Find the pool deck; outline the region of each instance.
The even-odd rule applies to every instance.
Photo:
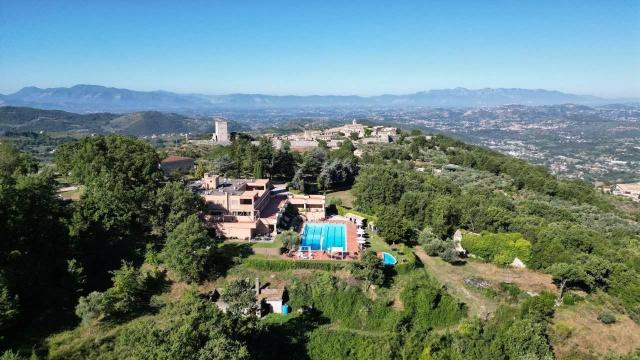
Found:
[[[359,255],[357,239],[357,226],[351,222],[339,220],[328,220],[324,221],[314,221],[308,223],[318,223],[341,224],[346,224],[346,245],[347,251],[344,255],[344,261],[350,261],[355,260]],[[342,260],[339,256],[332,258],[327,251],[312,251],[313,254],[312,259],[301,259],[297,257],[284,254],[281,257],[288,260],[307,261],[320,260]]]

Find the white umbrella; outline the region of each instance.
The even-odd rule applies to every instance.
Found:
[[[366,234],[365,233],[364,229],[360,228],[357,230],[357,233],[360,235]]]
[[[366,240],[365,239],[359,239],[356,241],[360,244],[362,244],[366,243]]]

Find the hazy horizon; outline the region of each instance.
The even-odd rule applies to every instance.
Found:
[[[11,94],[28,85],[44,88],[91,84],[142,91],[162,90],[171,92],[216,95],[239,93],[279,95],[354,95],[409,94],[421,91],[462,87],[470,89],[495,88],[543,89],[608,98],[640,98],[640,3],[636,1],[600,2],[537,1],[521,2],[433,2],[407,1],[390,5],[384,2],[326,2],[314,4],[281,1],[265,3],[211,2],[191,2],[187,4],[160,1],[152,3],[115,1],[106,3],[19,1],[0,1],[0,94]]]

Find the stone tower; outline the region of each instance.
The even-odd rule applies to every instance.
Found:
[[[222,118],[214,118],[214,122],[215,132],[213,135],[212,139],[215,143],[220,144],[226,144],[230,143],[230,140],[227,121]]]

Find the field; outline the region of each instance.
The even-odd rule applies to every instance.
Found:
[[[470,261],[463,265],[452,265],[439,258],[429,256],[420,248],[416,248],[416,255],[424,264],[430,274],[447,287],[448,291],[460,300],[467,304],[471,313],[482,318],[490,317],[495,311],[499,303],[498,299],[493,299],[482,294],[476,289],[471,289],[465,285],[465,279],[479,278],[490,283],[492,288],[496,288],[501,283],[514,284],[521,290],[533,294],[543,291],[556,292],[556,288],[553,284],[550,275],[524,269],[502,268],[492,264]]]
[[[624,355],[636,350],[640,341],[640,326],[625,315],[616,314],[617,320],[614,324],[605,325],[597,319],[602,307],[587,301],[574,306],[563,306],[557,312],[554,318],[554,330],[553,345],[557,357],[562,359],[573,355],[579,358],[586,358],[590,356],[594,358],[599,358],[606,354]]]
[[[338,200],[341,204],[343,206],[346,208],[353,208],[353,204],[354,198],[350,190],[344,190],[342,191],[336,191],[328,193],[326,196],[327,203],[330,203],[332,199]]]

